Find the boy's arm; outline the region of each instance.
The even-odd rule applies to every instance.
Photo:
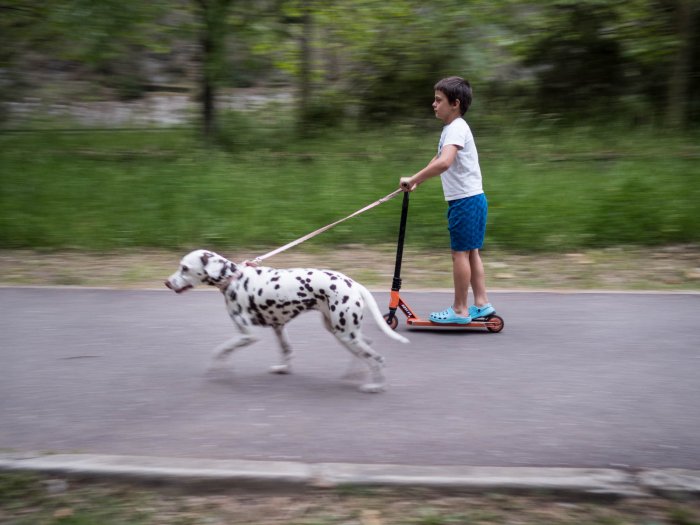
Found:
[[[411,177],[402,177],[400,180],[400,188],[405,191],[414,191],[421,183],[430,178],[440,175],[451,166],[458,152],[458,146],[450,144],[443,147],[439,156],[436,155],[428,164],[426,167]]]

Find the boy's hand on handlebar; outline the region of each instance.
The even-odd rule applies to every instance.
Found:
[[[405,192],[411,192],[415,190],[417,186],[417,184],[413,183],[412,178],[413,177],[404,177],[400,178],[400,189],[404,191]]]

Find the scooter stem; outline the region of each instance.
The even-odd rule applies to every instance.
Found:
[[[401,277],[400,277],[402,261],[406,227],[410,192],[404,192],[401,215],[399,232],[396,255],[395,267],[391,290],[398,292],[401,287]]]

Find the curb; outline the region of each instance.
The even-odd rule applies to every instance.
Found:
[[[623,497],[648,497],[656,495],[700,495],[700,471],[685,469],[641,469],[636,471],[602,468],[477,467],[461,466],[416,466],[380,464],[314,463],[283,462],[79,454],[61,454],[47,455],[27,453],[0,454],[0,471],[28,471],[77,477],[189,485],[195,484],[214,488],[229,485],[254,487],[303,488],[327,489],[346,486],[407,487],[472,491],[537,493],[550,492]]]

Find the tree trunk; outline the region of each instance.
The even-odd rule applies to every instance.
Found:
[[[684,128],[687,123],[689,76],[691,65],[691,42],[693,35],[693,0],[677,0],[675,16],[676,24],[676,31],[679,41],[679,46],[673,61],[668,82],[668,96],[666,116],[666,126],[674,128]]]
[[[201,27],[200,43],[201,49],[201,104],[203,133],[206,139],[211,139],[215,136],[217,129],[216,107],[215,103],[217,86],[220,79],[223,59],[222,49],[223,50],[227,24],[226,19],[231,0],[196,0],[199,8]]]
[[[311,71],[312,67],[311,44],[313,30],[312,9],[310,0],[303,1],[301,22],[302,24],[302,31],[300,39],[300,66],[298,91],[298,121],[300,133],[304,134],[308,130],[307,121],[309,110],[309,103],[311,96]]]
[[[201,39],[202,53],[201,92],[202,130],[205,138],[210,139],[215,135],[216,129],[215,98],[215,80],[212,73],[213,53],[213,48],[210,31],[205,28]]]

